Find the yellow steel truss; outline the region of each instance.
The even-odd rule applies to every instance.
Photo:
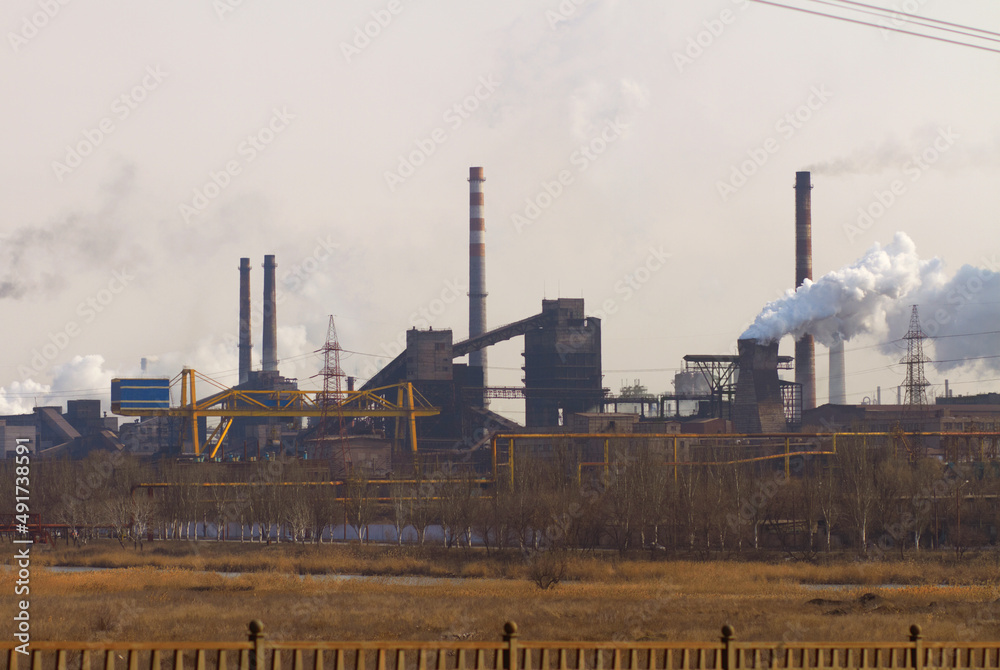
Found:
[[[163,409],[134,409],[116,408],[114,413],[126,416],[141,416],[182,417],[185,421],[185,434],[190,426],[195,456],[203,453],[196,422],[202,417],[218,417],[222,419],[209,438],[205,446],[212,446],[210,457],[216,456],[235,417],[283,418],[304,417],[319,417],[323,415],[324,404],[329,403],[328,411],[346,417],[393,418],[406,421],[410,450],[417,452],[416,418],[439,415],[440,410],[434,407],[408,382],[362,391],[341,392],[327,399],[323,391],[276,390],[247,390],[228,388],[216,381],[191,369],[185,369],[180,373],[181,397],[180,406]],[[199,401],[196,395],[196,382],[198,378],[222,390]],[[388,400],[395,395],[396,402]]]

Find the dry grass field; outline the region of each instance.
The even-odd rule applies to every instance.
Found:
[[[1000,634],[1000,571],[994,556],[955,561],[951,556],[925,557],[919,561],[861,562],[844,559],[824,563],[623,559],[616,556],[569,556],[562,583],[543,591],[530,578],[530,568],[518,555],[500,559],[462,550],[374,547],[217,544],[207,541],[196,548],[187,543],[157,544],[141,553],[109,543],[33,552],[31,607],[33,640],[244,640],[247,622],[256,617],[264,621],[268,635],[277,639],[499,639],[504,620],[517,620],[523,637],[538,639],[716,639],[723,623],[732,623],[741,639],[798,640],[902,640],[911,623],[921,624],[927,639],[996,639]],[[15,612],[13,571],[0,571],[0,609]],[[58,572],[43,567],[70,564],[109,568],[90,572]],[[0,635],[11,638],[10,618],[0,623]],[[823,584],[852,586],[822,589]]]

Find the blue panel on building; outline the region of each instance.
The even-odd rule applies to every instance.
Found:
[[[121,410],[144,410],[168,409],[170,400],[169,394],[170,380],[166,378],[135,378],[131,379],[113,379],[111,391],[112,411],[117,412]]]

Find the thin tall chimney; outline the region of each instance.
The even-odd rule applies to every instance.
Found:
[[[274,255],[264,255],[264,292],[263,301],[262,368],[265,372],[270,371],[277,371],[276,315],[276,289],[275,272],[276,264]]]
[[[247,384],[252,365],[251,360],[252,341],[251,328],[250,258],[240,258],[239,325],[239,342],[238,346],[239,366],[239,384]]]
[[[801,286],[805,279],[812,279],[811,210],[811,186],[810,171],[796,172],[795,192],[796,268],[795,287]],[[795,343],[795,381],[802,385],[802,410],[814,409],[816,405],[815,370],[815,347],[812,335],[805,335]]]
[[[486,301],[487,295],[485,273],[485,206],[483,189],[484,171],[483,167],[471,167],[469,171],[470,199],[470,251],[469,308],[469,337],[475,337],[486,332]],[[469,354],[469,367],[482,369],[483,386],[487,386],[487,354],[483,348]],[[487,404],[484,399],[483,406]]]
[[[847,404],[846,383],[845,348],[844,342],[840,340],[830,347],[829,352],[829,403],[843,405]]]

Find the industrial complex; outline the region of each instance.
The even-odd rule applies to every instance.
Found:
[[[815,446],[841,432],[894,433],[910,449],[948,459],[995,457],[1000,404],[993,396],[943,397],[928,406],[917,306],[906,339],[915,350],[907,360],[907,377],[894,404],[846,404],[846,353],[842,339],[830,348],[829,403],[816,407],[815,341],[808,333],[795,340],[794,357],[778,356],[778,342],[740,339],[736,354],[690,353],[675,378],[673,393],[651,395],[631,388],[615,394],[603,382],[600,319],[589,315],[583,298],[546,299],[519,321],[490,327],[487,319],[485,171],[481,166],[469,169],[469,337],[457,341],[451,329],[408,330],[405,350],[367,381],[344,375],[333,317],[323,349],[322,390],[306,391],[280,373],[274,254],[263,257],[262,369],[253,370],[252,265],[248,257],[239,260],[238,384],[231,389],[188,368],[172,379],[145,377],[113,380],[111,413],[134,419],[101,416],[99,400],[71,400],[64,414],[59,407],[37,407],[33,414],[0,418],[5,453],[10,453],[19,440],[29,440],[38,456],[78,458],[96,449],[199,460],[254,460],[286,456],[329,463],[331,477],[343,477],[360,466],[376,476],[407,471],[423,457],[452,458],[465,453],[465,461],[485,471],[508,458],[499,450],[517,440],[538,452],[561,434],[605,444],[613,436],[656,436],[673,444],[674,462],[699,460],[699,445],[738,444],[750,448],[752,457],[788,457],[789,443],[811,438]],[[794,185],[795,286],[812,279],[812,217],[810,172],[797,172]],[[488,347],[518,337],[523,338],[523,386],[490,386]],[[524,426],[490,409],[491,399],[523,399]],[[783,379],[779,372],[793,370],[795,380]]]

